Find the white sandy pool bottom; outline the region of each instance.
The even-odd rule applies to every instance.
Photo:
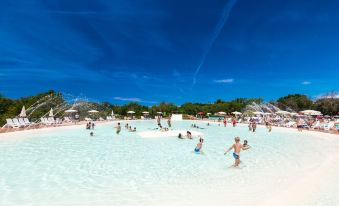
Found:
[[[121,136],[116,136],[112,125],[98,125],[93,138],[81,127],[56,129],[41,131],[29,131],[10,135],[11,141],[7,141],[8,137],[1,133],[0,150],[0,205],[8,206],[15,205],[50,205],[54,206],[73,205],[181,205],[298,205],[338,205],[339,199],[339,144],[337,136],[327,134],[311,132],[298,133],[294,130],[274,128],[273,133],[269,134],[264,128],[259,127],[256,134],[249,133],[245,127],[225,128],[214,125],[208,127],[198,122],[204,129],[192,131],[204,133],[205,138],[204,155],[196,155],[192,151],[198,140],[181,140],[172,137],[164,138],[142,138],[135,133],[130,133],[123,130]],[[244,163],[241,169],[230,168],[233,162],[231,155],[223,156],[224,149],[232,143],[235,135],[248,139],[253,149],[243,152],[241,157]],[[152,130],[155,122],[130,122],[131,126],[136,126],[139,132]],[[192,122],[173,122],[175,129],[186,131]]]

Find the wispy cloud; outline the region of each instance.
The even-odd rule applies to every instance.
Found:
[[[219,21],[214,30],[211,38],[208,43],[200,61],[197,68],[196,69],[193,76],[192,88],[195,86],[196,82],[196,78],[199,73],[200,70],[205,61],[206,58],[209,53],[209,52],[215,41],[218,37],[221,31],[228,19],[231,11],[237,0],[230,0],[225,6],[223,10],[222,15]]]
[[[229,83],[233,83],[234,81],[234,79],[221,79],[219,80],[214,80],[215,83],[224,83],[222,84]]]
[[[300,83],[303,85],[309,85],[313,83],[308,81],[304,81]]]
[[[114,97],[115,100],[124,101],[133,102],[148,103],[156,103],[158,102],[145,100],[135,97]]]

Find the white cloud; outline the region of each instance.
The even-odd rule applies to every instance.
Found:
[[[219,80],[214,80],[215,83],[233,83],[234,81],[234,79],[223,79]]]
[[[151,103],[156,103],[158,102],[152,101],[142,100],[142,99],[135,97],[114,97],[115,100],[123,101],[136,102]]]
[[[304,85],[309,85],[313,83],[308,81],[304,81],[300,83]]]

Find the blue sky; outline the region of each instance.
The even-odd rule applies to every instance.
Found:
[[[228,100],[240,97],[261,97],[268,101],[292,93],[302,93],[313,97],[333,91],[339,91],[339,1],[321,0],[263,0],[259,1],[255,0],[138,0],[57,0],[0,0],[0,93],[8,97],[17,98],[52,89],[77,96],[81,95],[96,101],[106,101],[121,104],[131,101],[137,101],[144,104],[153,104],[163,100],[180,104],[187,101],[200,102],[210,102],[220,98]]]

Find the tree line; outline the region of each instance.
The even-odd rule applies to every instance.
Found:
[[[140,116],[144,114],[141,112],[148,111],[150,116],[155,116],[159,111],[166,115],[173,113],[180,113],[190,115],[195,115],[201,111],[213,114],[220,111],[228,113],[235,111],[241,112],[245,110],[246,106],[254,102],[258,104],[264,103],[262,98],[238,98],[230,101],[226,101],[219,99],[212,103],[196,103],[188,102],[181,105],[177,105],[167,102],[163,102],[150,106],[146,106],[136,102],[131,102],[124,105],[115,105],[108,102],[97,103],[95,102],[79,101],[75,103],[71,103],[67,102],[61,93],[50,90],[50,91],[27,97],[23,97],[18,99],[11,99],[0,95],[0,126],[6,123],[5,119],[8,118],[18,117],[23,105],[28,109],[27,113],[30,114],[29,118],[33,121],[37,120],[42,116],[47,114],[51,108],[55,109],[56,117],[62,117],[64,114],[63,110],[70,108],[77,109],[81,119],[90,115],[105,117],[111,115],[111,111],[113,110],[115,115],[120,115],[124,116],[128,115],[128,111],[133,111],[135,112],[134,116]],[[324,114],[329,115],[336,115],[339,110],[339,100],[335,95],[324,98],[320,98],[314,101],[305,95],[301,94],[291,94],[280,98],[275,101],[271,101],[270,103],[283,110],[292,110],[296,112],[307,109],[312,109],[320,111]],[[87,111],[94,109],[100,112],[96,114],[88,114]]]

